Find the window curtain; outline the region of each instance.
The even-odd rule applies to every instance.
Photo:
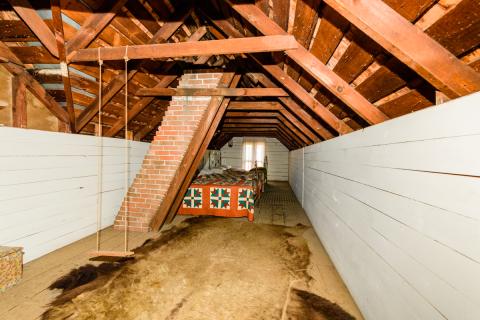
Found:
[[[242,161],[243,165],[243,169],[247,171],[255,167],[255,162],[258,168],[264,166],[265,152],[265,138],[244,138],[243,144]]]

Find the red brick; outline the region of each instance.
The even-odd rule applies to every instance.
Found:
[[[142,164],[142,168],[136,176],[128,193],[128,210],[129,230],[144,232],[149,231],[149,223],[165,196],[171,182],[178,169],[205,112],[210,102],[210,97],[173,97],[169,106],[165,112],[163,121],[156,133],[150,148]],[[222,73],[207,71],[207,74],[187,73],[182,76],[179,87],[216,87]],[[118,212],[114,227],[119,230],[125,228],[125,201]]]

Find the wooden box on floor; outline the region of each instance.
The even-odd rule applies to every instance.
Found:
[[[20,281],[22,275],[23,257],[22,247],[4,247],[0,246],[0,292],[4,291],[8,288],[14,285]]]

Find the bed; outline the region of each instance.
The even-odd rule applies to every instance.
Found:
[[[227,217],[247,217],[249,221],[254,221],[254,216],[255,200],[259,198],[263,189],[263,178],[259,171],[248,172],[240,170],[230,170],[223,170],[222,173],[216,173],[203,175],[199,175],[192,183],[184,196],[181,207],[179,209],[178,214],[185,215],[209,215]]]

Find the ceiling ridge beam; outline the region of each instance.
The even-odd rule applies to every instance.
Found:
[[[139,89],[136,93],[137,96],[237,96],[246,97],[250,96],[254,97],[263,96],[269,97],[288,96],[288,93],[282,89],[277,87],[273,88],[169,88],[155,87],[153,88],[145,88]]]
[[[215,40],[210,40],[191,42],[163,43],[128,46],[128,52],[128,58],[132,60],[139,59],[161,59],[211,55],[222,55],[246,53],[271,52],[289,50],[298,48],[298,44],[292,35],[273,35],[269,36]],[[123,60],[127,50],[127,46],[118,46],[114,47],[106,47],[102,48],[101,53],[102,60]],[[98,60],[98,48],[79,49],[71,58],[71,62],[94,61]]]

